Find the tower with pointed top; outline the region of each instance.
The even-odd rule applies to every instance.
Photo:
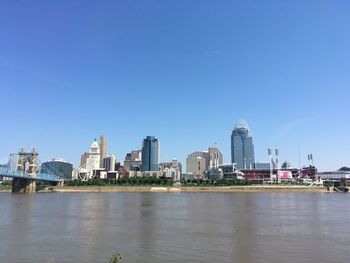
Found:
[[[90,148],[86,162],[85,167],[88,171],[92,172],[94,170],[98,169],[100,166],[100,149],[99,145],[95,139],[91,145]]]

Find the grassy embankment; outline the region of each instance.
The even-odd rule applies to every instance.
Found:
[[[2,182],[0,185],[0,191],[11,191],[12,187],[12,182]]]

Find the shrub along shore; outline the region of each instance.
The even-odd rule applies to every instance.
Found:
[[[169,178],[145,177],[132,177],[128,178],[124,177],[116,180],[100,179],[93,179],[85,181],[79,180],[69,180],[65,181],[65,186],[169,186],[169,187],[174,185],[174,180]],[[184,179],[180,181],[182,186],[231,186],[240,185],[238,186],[247,185],[251,185],[255,183],[253,181],[243,180],[229,180],[225,179],[215,180],[191,179]]]

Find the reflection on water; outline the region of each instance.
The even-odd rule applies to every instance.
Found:
[[[7,193],[0,193],[0,262],[48,262],[51,257],[55,257],[57,262],[105,262],[117,249],[123,254],[124,262],[287,262],[348,262],[348,247],[350,243],[350,228],[347,223],[350,217],[349,194],[314,193],[59,193],[24,195],[15,195]]]

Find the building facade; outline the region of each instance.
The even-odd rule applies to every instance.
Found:
[[[89,151],[90,152],[85,152],[81,157],[81,161],[78,173],[78,177],[82,179],[89,179],[94,177],[96,173],[97,170],[103,170],[100,166],[100,149],[99,144],[95,139],[91,145]]]
[[[148,136],[143,140],[142,151],[142,155],[141,170],[142,172],[149,171],[158,171],[159,169],[160,148],[160,144],[158,140],[153,136]]]
[[[91,144],[90,149],[86,163],[86,167],[85,167],[88,171],[92,171],[97,169],[100,168],[100,149],[99,145],[95,139],[93,143]]]
[[[241,171],[236,168],[235,169],[235,164],[222,164],[218,166],[210,168],[207,173],[208,179],[215,180],[223,179],[230,180],[244,179],[244,175]]]
[[[213,146],[208,148],[209,158],[209,168],[218,168],[219,165],[223,164],[223,155],[220,150],[219,150],[217,146]]]
[[[124,164],[125,169],[126,169],[129,171],[140,171],[141,162],[142,158],[142,154],[141,150],[134,150],[130,153],[127,153],[125,157]]]
[[[237,169],[253,169],[255,160],[254,153],[254,146],[251,131],[246,121],[240,119],[236,124],[231,136],[231,162],[236,164]]]
[[[174,159],[170,162],[164,162],[159,164],[160,170],[162,174],[162,177],[168,178],[172,178],[175,181],[179,181],[182,173],[182,166],[181,162],[176,159]]]
[[[66,179],[72,179],[73,166],[74,165],[68,162],[67,162],[60,158],[56,158],[49,161],[45,162],[41,164],[41,172],[44,173],[53,174],[57,176],[62,177]]]
[[[212,169],[213,168],[218,168],[219,165],[223,164],[223,155],[216,145],[208,148],[208,151],[197,151],[190,154],[188,156],[186,159],[186,174],[192,175],[193,178],[202,178],[206,176],[207,171]]]
[[[205,173],[209,166],[209,153],[204,151],[197,151],[188,155],[186,159],[186,174],[190,174],[194,178],[200,178],[204,177]]]
[[[103,135],[101,135],[100,138],[99,146],[100,148],[100,168],[104,168],[103,166],[103,162],[104,158],[106,158],[107,149],[106,140],[105,136]]]
[[[114,172],[116,167],[116,159],[114,155],[108,155],[104,158],[103,159],[103,167],[106,172]]]

